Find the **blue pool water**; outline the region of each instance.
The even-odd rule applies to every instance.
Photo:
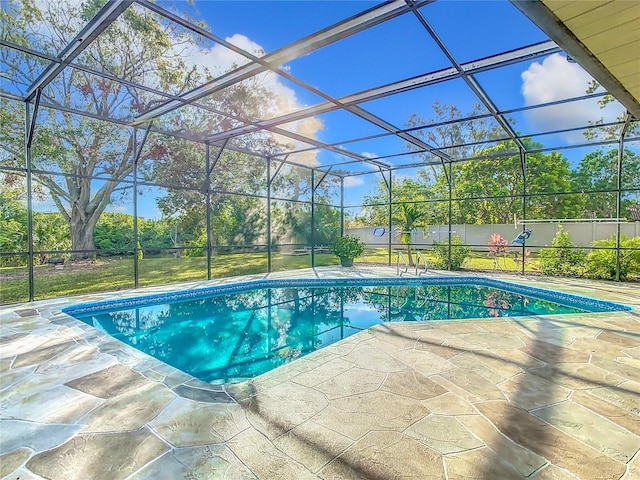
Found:
[[[628,309],[623,306],[596,300],[481,278],[450,277],[445,279],[400,280],[396,279],[321,281],[265,281],[213,288],[69,307],[66,312],[124,342],[206,382],[223,383],[238,381],[253,377],[381,322],[407,322],[577,313]]]

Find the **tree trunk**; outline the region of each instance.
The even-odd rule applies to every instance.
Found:
[[[409,266],[413,267],[414,266],[415,266],[412,255],[410,243],[407,243],[407,251]]]
[[[74,260],[89,258],[95,254],[94,231],[99,215],[95,213],[87,218],[86,216],[81,214],[77,208],[74,208],[69,222],[72,247],[73,250],[86,250],[91,252],[77,252],[72,255]]]
[[[407,249],[407,253],[409,266],[413,267],[414,266],[414,262],[412,257],[411,248],[411,235],[410,231],[408,232],[403,232],[401,235],[401,242],[406,244]]]

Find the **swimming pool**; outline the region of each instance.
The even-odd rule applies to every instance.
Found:
[[[419,279],[380,278],[376,279],[306,280],[266,280],[72,306],[63,311],[126,343],[206,382],[227,383],[248,379],[382,322],[432,321],[627,310],[623,305],[481,277],[430,277]]]

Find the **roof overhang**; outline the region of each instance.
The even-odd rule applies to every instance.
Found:
[[[512,4],[536,24],[625,107],[636,119],[640,119],[640,7],[637,2],[606,0],[583,1],[558,0],[511,0]]]

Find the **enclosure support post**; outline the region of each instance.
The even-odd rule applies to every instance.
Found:
[[[389,170],[389,179],[388,186],[389,194],[388,199],[389,197],[388,212],[388,221],[389,225],[388,230],[389,234],[388,247],[388,265],[391,266],[392,264],[392,234],[393,230],[392,219],[392,206],[393,202],[392,185],[392,172],[393,171]]]
[[[523,188],[522,211],[523,219],[527,219],[527,184],[526,161],[526,152],[520,147],[520,152],[521,164],[523,179]],[[521,260],[522,259],[521,273],[524,277],[525,272],[526,250],[526,240],[522,244]],[[526,225],[527,224],[523,223],[523,232],[526,228]]]
[[[271,164],[271,158],[267,156],[266,161],[267,189],[266,209],[267,209],[266,229],[267,251],[267,272],[271,274],[272,268],[272,254],[271,247],[272,243],[271,228]]]
[[[133,227],[134,231],[133,240],[134,246],[133,250],[134,254],[134,287],[139,288],[139,257],[140,249],[139,250],[138,220],[138,165],[141,154],[153,124],[153,121],[148,123],[139,147],[137,143],[137,128],[134,126],[134,134],[133,138],[134,146],[133,171],[133,188],[134,192],[133,197]]]
[[[311,231],[312,239],[311,262],[312,267],[315,267],[315,250],[317,238],[316,233],[315,210],[315,193],[316,191],[331,171],[333,167],[329,167],[322,175],[316,183],[315,178],[315,169],[312,169],[312,201],[311,212],[312,226]]]
[[[27,225],[28,235],[28,266],[29,288],[29,301],[33,301],[35,296],[34,281],[34,256],[33,233],[32,187],[32,164],[31,149],[37,116],[41,95],[41,90],[37,89],[32,115],[31,115],[28,101],[25,106],[25,152],[26,174]]]
[[[389,174],[389,181],[385,176],[384,170],[379,166],[379,171],[386,186],[388,191],[388,229],[389,234],[388,247],[388,265],[391,266],[392,264],[392,182],[392,170],[388,170]]]
[[[344,177],[340,177],[341,186],[340,191],[340,235],[343,236],[344,234]]]
[[[210,144],[205,144],[205,161],[206,175],[205,180],[206,184],[205,193],[206,219],[206,223],[207,241],[206,245],[207,257],[207,279],[211,280],[212,247],[211,236],[211,219],[210,215],[211,205],[211,184],[210,180],[211,176],[210,147]]]
[[[271,203],[272,189],[271,189],[273,182],[284,165],[289,155],[287,155],[282,159],[280,159],[280,164],[275,170],[273,174],[271,174],[272,157],[266,157],[267,163],[267,243],[268,265],[268,273],[272,273],[272,244],[271,211]]]
[[[452,244],[451,246],[452,238],[452,185],[453,181],[452,172],[452,162],[449,162],[448,167],[448,177],[449,181],[448,184],[449,189],[448,202],[448,262],[447,269],[451,271],[452,255]]]
[[[25,125],[26,133],[25,137],[26,143],[25,147],[26,163],[27,215],[28,243],[28,264],[29,286],[29,301],[33,301],[35,296],[34,260],[33,227],[32,188],[32,164],[31,147],[35,131],[35,127],[41,96],[41,89],[37,88],[36,93],[32,116],[29,113],[29,102],[25,107]]]
[[[616,264],[615,281],[620,281],[620,250],[621,222],[622,183],[624,148],[624,139],[631,119],[631,115],[628,111],[625,116],[625,121],[620,132],[618,144],[617,179],[616,188],[616,259]]]
[[[206,224],[206,229],[207,241],[206,245],[207,253],[207,279],[211,280],[211,267],[213,247],[213,243],[211,240],[211,214],[210,210],[211,202],[211,176],[215,167],[220,159],[229,140],[230,139],[226,139],[219,148],[219,150],[214,159],[211,159],[210,152],[210,144],[206,143],[205,158],[205,166],[206,170],[205,181],[206,181],[205,196],[206,216],[205,214]]]
[[[133,169],[133,237],[134,268],[133,270],[134,278],[134,288],[139,288],[139,263],[138,254],[139,256],[138,247],[138,203],[137,199],[138,195],[138,186],[137,182],[138,172],[138,154],[137,135],[138,129],[133,126],[133,146],[134,150]],[[140,147],[140,153],[142,149],[142,144]],[[137,324],[138,317],[136,317],[136,322]],[[138,309],[136,309],[136,314],[138,313]]]
[[[314,268],[315,266],[315,192],[316,188],[315,183],[315,169],[311,169],[311,183],[312,187],[311,192],[311,227],[310,231],[311,239],[310,237],[311,245],[311,267]]]

